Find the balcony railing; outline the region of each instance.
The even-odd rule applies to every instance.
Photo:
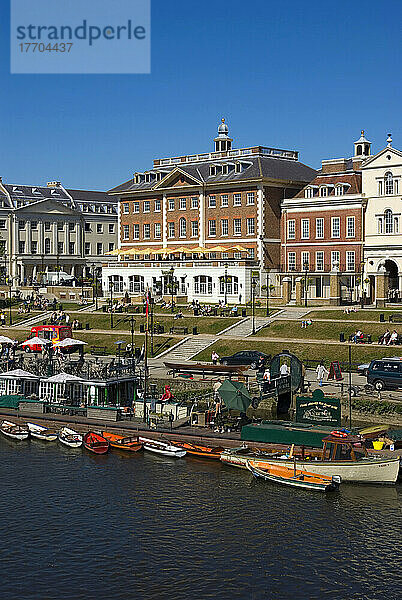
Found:
[[[296,263],[295,267],[291,267],[282,264],[280,267],[280,272],[285,273],[292,275],[298,275],[305,274],[306,270],[302,264]],[[308,273],[329,273],[334,271],[335,269],[333,265],[326,263],[319,267],[316,265],[311,264],[307,269]],[[341,263],[336,267],[339,272],[343,273],[352,274],[361,274],[362,273],[360,265],[354,265],[352,269],[352,267],[344,263]]]
[[[298,160],[298,151],[288,150],[258,146],[252,147],[231,150],[223,152],[213,152],[157,159],[154,160],[154,167],[158,167],[176,164],[194,162],[202,162],[220,159],[223,158],[232,158],[259,154],[272,157],[292,159],[293,160]]]
[[[118,269],[130,267],[150,268],[151,267],[167,269],[172,267],[176,268],[189,267],[201,268],[210,267],[219,267],[224,268],[226,266],[230,268],[243,267],[259,267],[259,262],[251,259],[220,259],[200,260],[196,259],[170,260],[163,261],[157,260],[144,259],[140,260],[135,260],[115,262],[105,263],[102,265],[105,267],[113,267],[113,269]]]

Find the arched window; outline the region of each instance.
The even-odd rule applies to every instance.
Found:
[[[186,237],[186,220],[183,216],[179,221],[179,236],[182,237]]]
[[[234,295],[238,293],[238,287],[239,289],[238,281],[238,277],[234,276],[228,275],[226,279],[226,294],[229,295]],[[223,295],[225,294],[225,276],[220,276],[219,281],[220,294]]]
[[[208,276],[201,276],[203,275],[194,277],[194,293],[198,295],[208,295],[212,294],[212,278]]]
[[[385,232],[386,234],[393,233],[393,215],[391,210],[390,209],[386,209],[384,213],[384,222],[385,228],[384,226]]]
[[[145,290],[144,283],[144,277],[139,275],[134,275],[129,277],[129,292],[132,293],[139,295],[143,294]]]
[[[394,183],[393,176],[391,172],[387,172],[384,177],[385,187],[385,194],[388,195],[392,195],[394,192]]]
[[[359,144],[357,147],[356,151],[356,155],[362,155],[362,146]]]

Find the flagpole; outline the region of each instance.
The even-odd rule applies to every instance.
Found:
[[[149,288],[147,288],[146,295],[146,320],[145,329],[144,352],[144,405],[143,409],[144,415],[143,419],[145,424],[147,421],[147,408],[146,404],[147,392],[148,367],[148,338],[149,316]]]

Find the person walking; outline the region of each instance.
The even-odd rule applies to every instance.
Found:
[[[6,318],[3,310],[0,315],[0,322],[1,326],[5,326],[6,324]]]
[[[213,365],[217,365],[217,361],[219,360],[219,354],[214,350],[211,355],[211,358]]]
[[[329,372],[325,367],[322,362],[317,366],[316,372],[317,374],[317,381],[319,382],[319,386],[322,387],[323,383],[323,379],[326,373],[328,376]]]
[[[287,364],[288,363],[283,363],[280,368],[280,375],[283,376],[287,376],[289,373],[289,368]]]

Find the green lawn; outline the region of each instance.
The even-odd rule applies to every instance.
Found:
[[[372,321],[379,322],[379,315],[384,313],[387,323],[389,315],[396,314],[402,317],[402,310],[381,310],[359,309],[357,311],[350,314],[346,314],[341,310],[327,310],[313,311],[308,314],[308,317],[312,319],[322,319],[341,320],[345,322],[352,321]]]
[[[249,338],[245,341],[229,340],[221,340],[212,345],[192,359],[195,361],[211,361],[211,351],[216,350],[220,356],[227,356],[239,351],[249,349],[258,350],[268,354],[274,355],[285,349],[293,353],[303,361],[308,359],[313,360],[324,360],[327,367],[331,361],[348,361],[348,344],[333,345],[317,344],[304,344],[262,341],[255,338]],[[352,362],[364,363],[376,358],[389,357],[398,354],[398,347],[375,347],[368,345],[352,345]]]
[[[189,317],[185,316],[179,320],[169,315],[163,316],[154,315],[154,324],[159,324],[164,326],[166,333],[169,333],[170,328],[175,326],[180,327],[187,327],[191,334],[193,327],[197,327],[199,333],[209,333],[214,334],[232,325],[240,320],[240,318],[224,317]],[[70,312],[71,320],[76,318],[85,326],[88,322],[91,329],[95,329],[110,330],[110,314],[100,313],[78,313]],[[130,321],[126,320],[130,318],[129,314],[113,314],[114,330],[130,331],[131,327]],[[134,315],[135,323],[135,331],[139,331],[140,325],[145,324],[146,319],[144,314]]]
[[[274,321],[271,325],[260,330],[256,333],[256,337],[277,337],[293,339],[338,340],[341,332],[345,333],[345,339],[348,340],[350,334],[354,334],[359,327],[365,334],[371,334],[373,342],[377,342],[379,336],[385,331],[389,324],[385,323],[368,323],[360,325],[355,323],[339,322],[321,322],[312,320],[312,324],[305,328],[301,328],[301,321]]]

